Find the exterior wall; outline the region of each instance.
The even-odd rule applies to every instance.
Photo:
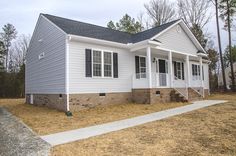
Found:
[[[135,71],[135,60],[134,53],[132,53],[124,49],[115,48],[106,46],[103,46],[92,44],[83,43],[79,42],[72,41],[70,42],[69,43],[69,90],[70,94],[93,93],[100,93],[131,92],[132,86],[132,76],[134,75]],[[97,49],[111,51],[118,53],[118,78],[97,78],[85,77],[85,50],[86,48]]]
[[[65,43],[66,35],[59,29],[42,16],[40,16],[37,23],[34,33],[31,40],[26,58],[26,71],[25,84],[26,94],[32,93],[35,94],[54,94],[65,93]],[[45,56],[44,58],[39,60],[39,55],[44,52]],[[43,42],[39,42],[40,39]]]
[[[50,108],[54,108],[61,111],[66,111],[66,95],[64,94],[62,94],[62,97],[59,97],[59,94],[33,94],[33,104],[35,105],[42,106],[46,106]],[[26,103],[30,104],[30,94],[26,94]]]
[[[164,48],[171,49],[169,50],[174,50],[188,54],[191,54],[196,55],[198,50],[194,44],[185,32],[181,27],[179,24],[178,24],[166,32],[160,35],[157,39],[158,40],[162,43],[161,47]],[[177,32],[177,27],[178,25],[181,29],[181,31],[179,32]]]
[[[100,105],[104,105],[115,104],[121,104],[128,103],[132,102],[132,93],[130,92],[124,92],[120,93],[106,93],[106,96],[98,96],[100,95],[96,93],[86,94],[73,94],[69,95],[70,110],[73,111],[78,111],[83,109],[90,108]]]

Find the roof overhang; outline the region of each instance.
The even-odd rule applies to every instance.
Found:
[[[97,44],[109,46],[114,47],[129,49],[130,51],[134,51],[148,47],[148,46],[153,47],[160,46],[161,44],[162,43],[156,40],[145,40],[140,42],[134,43],[128,43],[126,44],[120,43],[104,40],[92,38],[82,36],[72,35],[70,34],[66,36],[68,36],[68,40],[71,41],[75,41],[87,43]]]

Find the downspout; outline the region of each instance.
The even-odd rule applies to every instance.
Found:
[[[65,85],[66,101],[66,115],[68,116],[72,116],[72,113],[70,112],[69,103],[69,42],[71,39],[71,37],[70,36],[66,36],[66,40],[65,45],[66,46],[65,53]]]

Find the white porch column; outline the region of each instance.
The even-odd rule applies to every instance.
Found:
[[[190,68],[189,55],[186,55],[186,59],[187,73],[187,87],[190,87]]]
[[[148,83],[148,87],[151,88],[152,88],[152,79],[151,64],[152,63],[151,56],[151,48],[149,47],[147,47],[146,52],[146,57],[147,55],[146,59],[147,73]]]
[[[169,70],[169,85],[171,89],[173,86],[173,75],[172,62],[172,53],[173,52],[169,51],[168,56],[168,60],[169,60],[168,64]]]
[[[203,98],[204,96],[204,87],[203,74],[203,69],[202,71],[203,66],[202,61],[202,57],[200,57],[200,75],[201,85],[203,89],[202,94],[203,92]]]

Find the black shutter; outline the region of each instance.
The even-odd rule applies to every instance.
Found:
[[[174,76],[177,77],[177,68],[176,61],[174,61]]]
[[[204,81],[204,69],[202,65],[202,75]]]
[[[92,77],[92,53],[91,49],[85,49],[85,62],[86,60],[85,67],[85,72],[86,72],[85,76],[88,77]]]
[[[118,78],[118,54],[117,53],[113,53],[113,74],[114,78]]]
[[[140,74],[139,67],[139,63],[140,65],[139,60],[139,56],[135,56],[135,68],[136,78],[140,78],[139,72]]]
[[[182,80],[184,80],[185,79],[184,74],[184,63],[182,61]]]

